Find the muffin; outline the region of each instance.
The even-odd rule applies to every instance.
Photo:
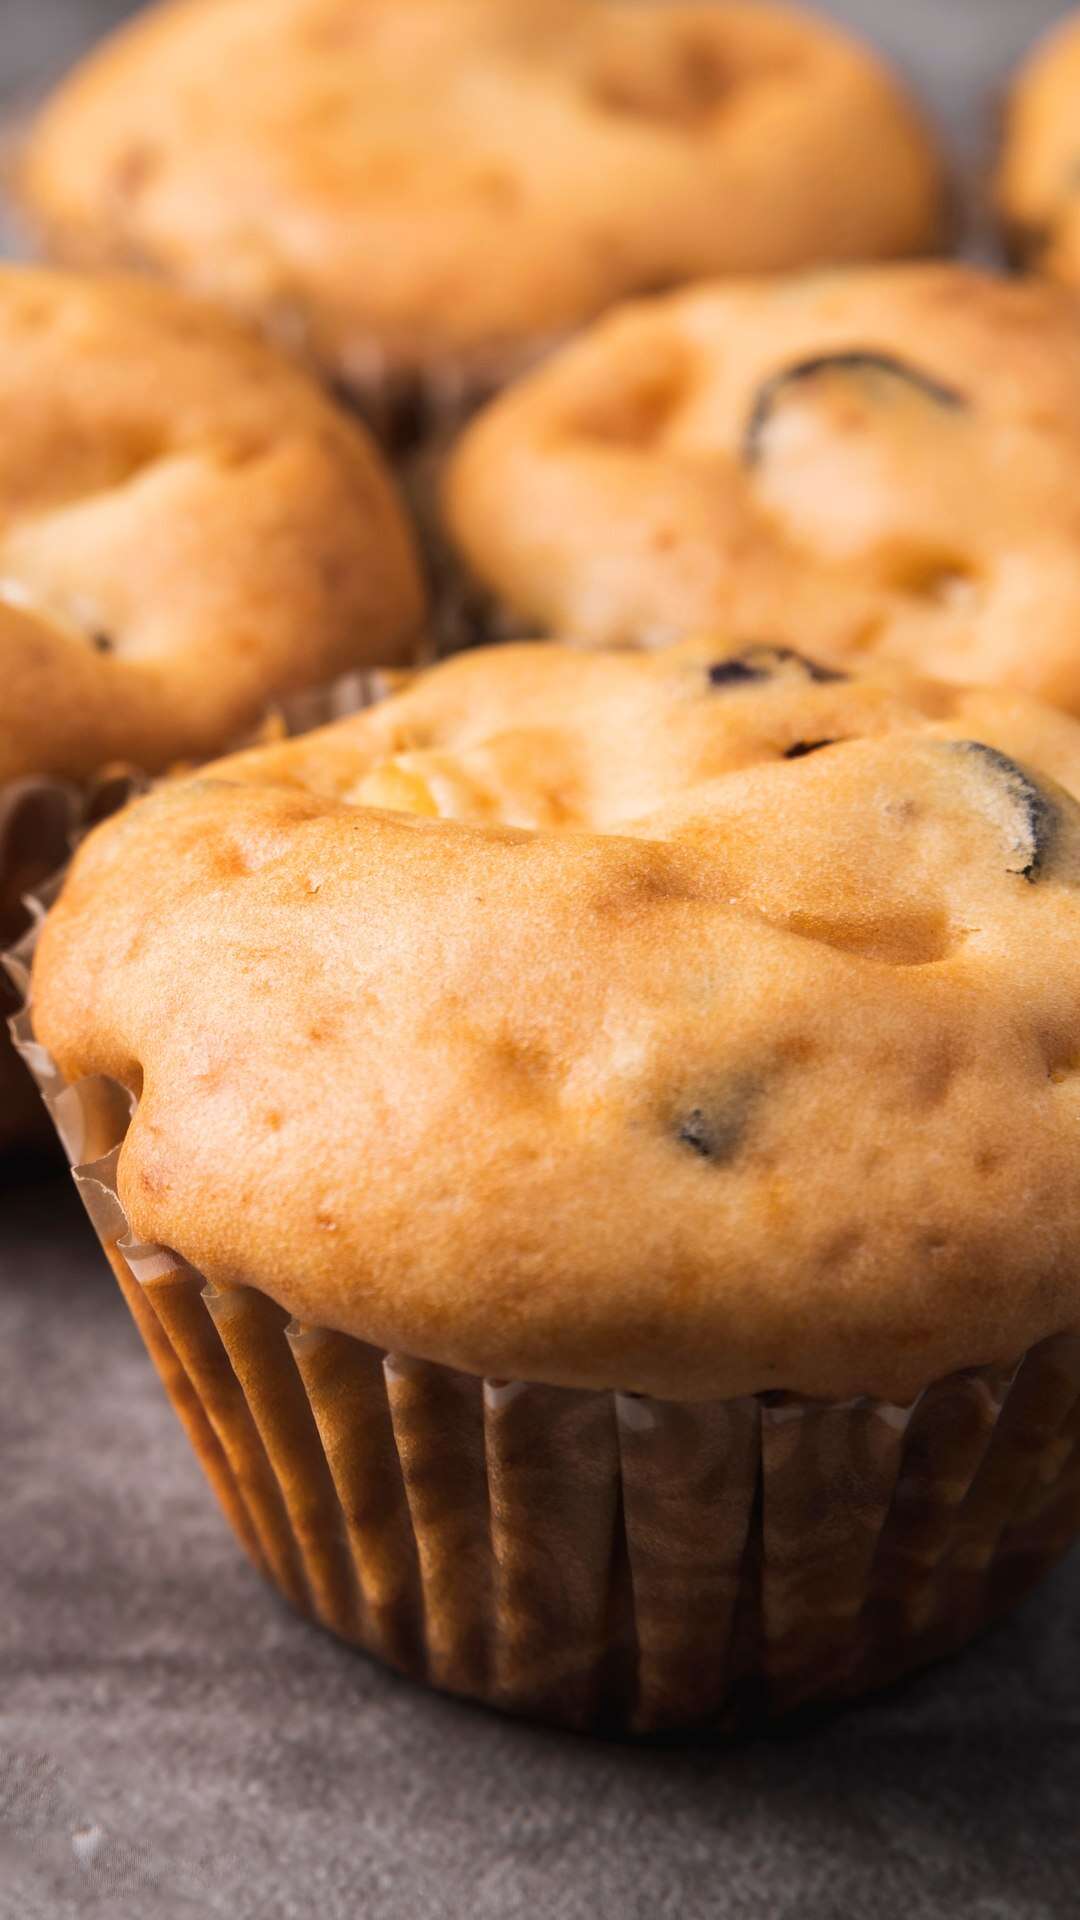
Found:
[[[42,817],[24,790],[44,776],[81,788],[117,761],[150,771],[220,752],[249,732],[270,703],[354,668],[409,656],[423,623],[423,595],[410,532],[383,462],[361,428],[336,412],[320,390],[242,325],[146,281],[0,266],[0,401],[6,426],[0,452],[0,813],[20,820],[18,864],[1,851],[12,838],[0,827],[0,916],[13,910],[28,859],[35,874],[43,856],[27,843],[25,822]],[[0,1140],[12,1108],[0,1104]]]
[[[554,340],[627,295],[711,273],[913,253],[931,248],[942,224],[939,162],[912,105],[873,56],[823,20],[771,4],[685,4],[649,11],[615,0],[211,0],[177,0],[150,10],[94,54],[46,105],[26,144],[14,189],[31,229],[54,256],[81,264],[134,263],[216,297],[310,356],[399,442],[459,412]]]
[[[1011,251],[1018,262],[1075,286],[1080,285],[1080,14],[1073,14],[1042,39],[1020,73],[1009,101],[997,192],[998,203]]]
[[[1069,293],[1042,283],[1014,283],[958,265],[926,264],[699,288],[621,309],[501,397],[467,431],[445,476],[445,517],[470,573],[495,600],[489,620],[545,628],[593,642],[663,644],[679,633],[712,625],[740,646],[753,641],[800,645],[835,662],[881,658],[949,680],[1013,684],[1080,713],[1080,530],[1073,504],[1080,481],[1080,306]]]
[[[956,1646],[1023,1592],[1074,1536],[1080,1516],[1080,813],[1080,727],[1017,693],[967,691],[880,670],[848,678],[809,657],[694,640],[663,654],[594,654],[538,644],[463,655],[365,716],[232,760],[137,803],[89,837],[39,938],[23,1035],[73,1156],[86,1200],[155,1360],[243,1542],[295,1605],[336,1632],[441,1688],[573,1725],[649,1731],[707,1726],[867,1689]]]

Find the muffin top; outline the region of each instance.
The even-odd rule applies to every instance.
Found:
[[[365,663],[399,658],[414,640],[424,611],[410,535],[385,468],[365,433],[338,413],[318,389],[247,329],[187,299],[139,280],[92,278],[7,266],[0,268],[0,675],[0,782],[36,772],[80,778],[117,759],[156,770],[178,757],[219,752],[255,721],[270,699]]]
[[[19,192],[31,223],[61,258],[138,263],[169,274],[281,329],[345,378],[364,384],[375,366],[500,365],[628,294],[716,272],[915,252],[932,244],[940,221],[940,168],[914,111],[873,56],[815,16],[753,0],[644,9],[615,0],[177,0],[149,11],[93,55],[46,107],[24,153]]]
[[[789,642],[836,660],[881,656],[948,679],[1018,685],[1080,712],[1080,303],[1045,283],[1010,282],[959,266],[933,264],[820,274],[786,281],[703,287],[619,310],[496,402],[466,432],[446,485],[446,514],[473,572],[517,615],[588,640],[661,642],[709,624],[735,641]]]
[[[1077,12],[1042,39],[1019,75],[1009,103],[1004,146],[998,180],[998,203],[1015,254],[1032,267],[1080,287],[1080,16]]]
[[[953,1367],[1006,1361],[1080,1317],[1080,814],[1062,786],[1080,783],[1080,726],[1016,693],[964,691],[881,671],[847,679],[806,658],[760,648],[738,655],[696,639],[659,655],[525,645],[464,656],[433,671],[379,709],[315,735],[232,759],[141,801],[87,840],[39,942],[33,977],[34,1028],[69,1080],[105,1073],[140,1095],[119,1163],[119,1188],[136,1237],[176,1248],[217,1285],[253,1282],[299,1318],[475,1373],[688,1398],[776,1389],[904,1400]]]

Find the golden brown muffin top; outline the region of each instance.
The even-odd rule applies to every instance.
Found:
[[[119,1163],[120,1191],[136,1237],[174,1247],[219,1286],[252,1282],[299,1318],[475,1373],[689,1398],[769,1389],[904,1399],[954,1367],[1005,1361],[1080,1318],[1080,815],[1061,785],[1080,783],[1080,727],[1016,693],[966,691],[881,673],[846,679],[797,656],[693,642],[654,656],[523,645],[455,659],[376,710],[304,739],[235,758],[138,803],[86,842],[39,944],[33,978],[35,1030],[70,1079],[102,1072],[141,1095]]]
[[[1080,305],[1065,291],[943,264],[830,273],[782,281],[707,286],[619,310],[494,403],[466,433],[447,478],[447,516],[473,571],[518,616],[577,638],[661,644],[679,632],[710,625],[741,645],[753,639],[797,644],[835,660],[886,658],[948,680],[1016,684],[1080,713]]]
[[[31,222],[61,258],[144,264],[226,301],[300,341],[344,378],[366,383],[375,361],[410,366],[503,362],[631,293],[709,273],[918,252],[932,245],[940,222],[940,168],[914,111],[873,56],[816,16],[769,3],[683,4],[652,11],[611,0],[178,0],[151,9],[82,66],[46,107],[24,153],[20,193]]]
[[[1014,253],[1030,267],[1080,287],[1080,16],[1077,12],[1042,38],[1019,74],[1009,102],[1004,144],[997,186],[999,206]]]
[[[334,409],[317,388],[245,328],[183,297],[140,281],[76,276],[5,265],[0,279],[0,783],[30,772],[85,777],[115,758],[156,770],[179,757],[218,753],[254,722],[269,700],[367,663],[400,658],[413,643],[423,616],[423,597],[411,537],[387,472],[366,434]]]

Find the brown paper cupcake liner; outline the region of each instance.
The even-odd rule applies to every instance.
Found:
[[[1009,1368],[975,1368],[932,1383],[911,1408],[865,1399],[827,1405],[780,1393],[694,1404],[491,1380],[377,1348],[325,1327],[298,1325],[253,1285],[216,1289],[173,1252],[133,1241],[117,1192],[115,1168],[134,1103],[107,1081],[66,1086],[34,1034],[25,1005],[12,1028],[63,1140],[88,1212],[168,1393],[231,1524],[255,1564],[299,1612],[418,1681],[507,1710],[578,1728],[637,1733],[729,1730],[745,1719],[872,1690],[960,1646],[1030,1589],[1080,1532],[1080,1337],[1046,1339]],[[8,960],[19,992],[27,994],[34,930]]]
[[[0,786],[0,948],[11,944],[27,924],[23,897],[41,886],[65,861],[83,804],[77,789],[54,781],[26,779]],[[43,1127],[40,1101],[7,1037],[6,1022],[16,1011],[19,1003],[9,980],[0,967],[0,1155],[17,1142],[39,1143],[48,1137],[48,1127]]]
[[[520,637],[535,637],[535,627],[500,608],[495,599],[469,571],[446,532],[439,501],[442,472],[453,444],[473,416],[506,386],[564,343],[565,334],[489,357],[485,363],[443,361],[428,368],[400,368],[374,342],[352,356],[346,371],[331,384],[337,400],[360,417],[377,439],[392,464],[418,534],[432,609],[429,658],[441,658],[469,647]]]
[[[466,411],[451,425],[444,422],[412,450],[395,461],[396,472],[417,532],[431,609],[427,660],[438,660],[473,647],[498,644],[515,639],[543,637],[535,622],[524,620],[500,604],[492,593],[471,572],[446,530],[440,506],[440,489],[443,470],[454,439],[469,418]]]

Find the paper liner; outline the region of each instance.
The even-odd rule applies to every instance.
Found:
[[[462,415],[453,427],[443,424],[424,442],[396,460],[395,467],[418,537],[431,607],[428,660],[436,660],[476,646],[491,645],[518,638],[538,638],[537,623],[524,620],[501,606],[470,570],[450,537],[442,515],[440,493],[443,470],[456,432],[464,425],[468,415]]]
[[[74,788],[55,782],[26,779],[0,786],[0,948],[12,942],[27,922],[23,896],[39,887],[64,861],[81,807],[81,797]],[[48,1138],[48,1129],[41,1126],[41,1104],[7,1038],[6,1019],[16,1011],[18,1003],[6,974],[0,967],[0,1154],[17,1142]]]
[[[564,343],[566,335],[530,342],[479,363],[444,361],[426,368],[396,366],[375,342],[351,356],[347,368],[331,383],[335,398],[358,416],[379,441],[396,474],[418,534],[432,608],[429,658],[440,658],[472,646],[518,637],[536,637],[535,623],[523,622],[502,608],[465,565],[445,527],[440,502],[441,477],[451,448],[471,418],[506,386]]]
[[[134,1103],[100,1079],[67,1087],[34,1035],[26,1004],[12,1027],[74,1166],[79,1191],[151,1356],[224,1511],[253,1561],[299,1612],[408,1675],[450,1692],[571,1727],[638,1733],[729,1730],[747,1718],[871,1690],[961,1645],[1030,1588],[1080,1532],[1080,1338],[1064,1334],[1036,1345],[1013,1368],[975,1368],[933,1383],[908,1409],[868,1399],[830,1405],[783,1394],[692,1404],[487,1379],[375,1348],[331,1329],[297,1324],[255,1287],[214,1288],[177,1254],[133,1240],[116,1189],[117,1162]],[[7,959],[19,993],[27,995],[35,929]]]

